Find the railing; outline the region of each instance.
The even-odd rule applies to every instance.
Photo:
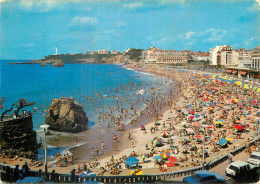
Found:
[[[191,175],[192,174],[197,171],[202,170],[201,166],[197,167],[179,171],[167,172],[163,173],[146,175],[134,176],[110,176],[80,177],[79,175],[75,175],[75,172],[72,172],[70,175],[66,174],[62,174],[51,172],[53,173],[47,173],[47,177],[45,179],[45,173],[40,170],[38,171],[29,171],[26,176],[33,176],[40,177],[44,178],[46,182],[50,181],[54,182],[69,183],[73,182],[74,183],[81,183],[85,181],[97,181],[105,183],[136,183],[145,182],[145,183],[163,180],[171,180],[175,178],[179,179],[185,176]],[[3,171],[1,180],[5,181],[9,181],[7,179],[13,178],[15,166],[12,166],[4,164],[0,164],[0,171]],[[228,160],[228,154],[225,154],[225,155],[205,165],[205,169],[209,170],[224,162],[224,161]],[[232,155],[236,155],[245,150],[245,146],[242,146],[232,151]],[[254,140],[250,142],[250,145],[254,144]],[[21,168],[19,171],[21,172]]]

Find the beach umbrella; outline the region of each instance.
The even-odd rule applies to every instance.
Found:
[[[222,122],[216,121],[215,124],[222,124]]]
[[[157,155],[152,158],[156,160],[160,159],[162,158],[158,155]]]
[[[245,115],[250,115],[250,113],[243,113],[242,115],[247,116]]]
[[[177,158],[175,157],[170,157],[167,159],[171,162],[177,162]]]
[[[126,160],[126,164],[130,166],[133,166],[137,164],[138,163],[138,159],[137,159],[134,157],[128,157]]]
[[[163,141],[161,137],[156,137],[153,139],[153,143],[156,144],[161,144]]]
[[[179,140],[184,142],[187,141],[191,141],[187,138],[182,138]]]
[[[160,153],[169,153],[171,152],[167,149],[163,149]]]
[[[160,154],[161,158],[166,158],[170,157],[170,153],[165,152],[161,152]]]
[[[225,138],[221,138],[218,143],[220,146],[225,146],[227,144],[227,140]]]
[[[202,154],[203,154],[203,149],[199,149],[198,152]],[[207,150],[207,149],[205,149],[205,153],[209,152]]]
[[[171,134],[167,131],[164,131],[164,133],[163,131],[161,135],[164,137],[166,137],[170,135]]]
[[[195,138],[201,138],[201,135],[195,135]]]
[[[189,144],[188,146],[192,148],[197,146],[194,144]]]
[[[243,130],[245,128],[241,126],[236,124],[236,125],[233,126],[238,130]]]
[[[242,128],[247,128],[251,127],[247,124],[248,125],[240,125],[244,127]]]
[[[195,112],[196,111],[192,110],[191,109],[190,114],[195,114]]]
[[[140,155],[141,158],[147,158],[147,155],[145,154]]]
[[[190,119],[194,119],[195,115],[194,117],[193,115],[188,118]]]
[[[231,140],[232,142],[232,138],[226,138],[226,140],[230,142]]]
[[[200,123],[198,122],[194,122],[194,126],[200,126]]]
[[[172,162],[167,162],[169,163],[165,163],[166,168],[167,167],[171,167],[176,166],[179,164]]]
[[[199,118],[201,116],[198,114],[194,116],[196,117],[194,118]]]

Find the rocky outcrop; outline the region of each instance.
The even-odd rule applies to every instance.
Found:
[[[64,61],[62,60],[55,60],[52,65],[52,66],[57,67],[63,67],[64,65]]]
[[[70,132],[74,133],[81,132],[87,130],[88,124],[88,118],[87,118],[82,105],[81,105],[77,102],[71,98],[67,98],[63,97],[58,99],[53,99],[51,106],[48,109],[48,114],[46,118],[46,123],[51,126],[50,127],[49,129],[51,130],[65,132]]]

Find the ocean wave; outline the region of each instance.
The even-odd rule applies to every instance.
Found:
[[[148,75],[153,76],[155,74],[147,73],[148,72],[134,71],[140,73],[144,75]]]
[[[142,89],[137,92],[135,93],[138,95],[142,95],[146,92],[144,91],[146,90]]]

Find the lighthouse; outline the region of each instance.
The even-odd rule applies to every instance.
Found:
[[[56,56],[57,54],[58,53],[57,46],[56,47]]]

